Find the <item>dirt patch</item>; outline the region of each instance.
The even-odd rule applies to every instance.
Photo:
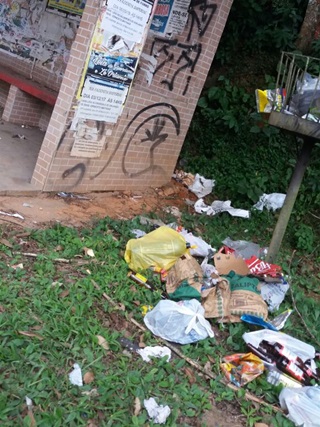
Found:
[[[163,188],[149,189],[143,192],[139,191],[135,192],[113,192],[93,193],[85,194],[87,200],[68,197],[64,198],[60,197],[56,194],[48,193],[43,193],[34,197],[26,196],[4,196],[0,197],[0,211],[11,213],[18,213],[24,217],[24,220],[0,215],[0,224],[8,221],[13,223],[18,224],[31,228],[38,228],[41,224],[59,221],[65,225],[74,226],[82,226],[90,222],[96,218],[102,218],[108,216],[117,219],[130,219],[137,215],[151,212],[157,212],[171,206],[177,206],[180,210],[188,209],[185,199],[196,201],[196,198],[185,186],[173,180]]]

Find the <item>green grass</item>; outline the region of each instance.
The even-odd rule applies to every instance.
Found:
[[[13,251],[24,251],[18,243],[17,232],[3,227],[1,237],[9,240],[13,245],[12,249],[0,243],[0,325],[0,359],[0,426],[32,426],[25,403],[25,396],[31,397],[34,405],[33,412],[37,426],[90,426],[137,426],[152,425],[143,407],[139,415],[134,415],[135,400],[155,396],[160,404],[168,404],[172,410],[167,425],[176,426],[200,425],[201,414],[210,407],[210,397],[213,393],[216,402],[229,402],[239,410],[248,427],[261,420],[271,420],[273,426],[284,427],[292,425],[283,416],[271,412],[268,407],[257,407],[244,399],[242,390],[236,393],[222,385],[218,380],[222,378],[219,368],[220,359],[223,355],[246,350],[241,337],[247,326],[241,324],[218,326],[216,338],[204,340],[196,344],[183,346],[182,352],[204,366],[208,361],[218,381],[208,381],[194,371],[192,381],[185,361],[175,356],[169,364],[160,359],[147,364],[137,355],[124,352],[118,341],[118,337],[126,337],[138,343],[142,339],[146,345],[157,344],[156,340],[149,331],[143,333],[130,323],[129,315],[142,323],[141,305],[154,305],[160,300],[160,293],[153,293],[135,284],[127,276],[128,269],[123,257],[126,242],[131,237],[130,228],[143,228],[137,220],[123,222],[106,218],[85,229],[66,228],[60,225],[32,232],[26,239],[29,250],[41,255],[36,259],[15,255]],[[241,220],[222,215],[217,218],[200,217],[184,213],[183,225],[196,231],[217,248],[224,237],[252,239],[264,246],[268,243],[275,220],[274,214],[254,215],[251,220]],[[320,314],[318,300],[306,296],[311,286],[313,293],[320,291],[313,274],[306,272],[300,277],[301,264],[299,252],[291,262],[290,239],[286,239],[281,261],[286,270],[291,263],[292,282],[297,304],[309,328],[319,341],[320,335],[315,326]],[[278,392],[261,377],[248,385],[247,389],[271,403],[277,403]],[[83,373],[92,372],[94,381],[80,388],[70,384],[68,377],[74,363],[79,363]],[[312,344],[298,316],[292,314],[285,331]],[[124,305],[125,311],[118,311],[101,296],[105,291],[113,300]],[[97,335],[105,337],[109,347],[108,351],[98,343]],[[94,249],[95,258],[85,257],[83,247]],[[72,259],[70,264],[54,262],[57,257]],[[307,261],[317,270],[319,262],[318,258]],[[281,309],[292,306],[289,295]],[[13,266],[22,262],[25,268],[16,270]],[[101,287],[101,292],[94,287],[93,280]],[[96,395],[84,394],[96,388]],[[33,333],[28,337],[20,332]]]

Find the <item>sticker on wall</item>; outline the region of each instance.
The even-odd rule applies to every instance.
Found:
[[[169,37],[173,34],[180,34],[184,29],[187,23],[188,16],[188,12],[191,0],[158,0],[158,2],[152,22],[150,28],[152,32],[157,34]]]

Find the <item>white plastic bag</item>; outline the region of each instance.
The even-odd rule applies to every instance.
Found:
[[[314,386],[309,387],[295,388],[284,388],[279,395],[280,406],[289,413],[288,417],[296,426],[311,427],[320,427],[320,387]]]
[[[148,312],[144,318],[144,321],[149,330],[155,335],[160,337],[168,341],[184,344],[192,343],[209,337],[213,337],[214,335],[210,324],[204,317],[205,310],[196,299],[190,299],[192,300],[176,302],[169,300],[163,300],[158,303],[154,309]]]
[[[271,209],[274,211],[278,209],[281,209],[284,203],[286,196],[286,194],[279,193],[275,193],[267,194],[264,193],[261,197],[260,195],[259,201],[252,207],[254,208],[260,211],[262,211],[265,207],[269,212]]]

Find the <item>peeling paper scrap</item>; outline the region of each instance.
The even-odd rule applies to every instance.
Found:
[[[279,193],[275,193],[267,194],[264,193],[260,198],[259,201],[252,207],[254,208],[260,211],[262,211],[265,207],[269,212],[271,209],[274,211],[278,209],[281,209],[284,203],[286,196],[286,194]]]
[[[22,220],[24,220],[24,217],[21,215],[17,213],[15,213],[13,214],[2,211],[0,211],[0,214],[3,215],[13,217],[18,218]]]
[[[165,424],[166,420],[170,414],[171,412],[169,406],[158,405],[154,398],[144,399],[144,405],[148,413],[148,416],[152,419],[153,423],[158,424]]]
[[[194,182],[187,188],[192,192],[199,198],[203,197],[211,193],[213,188],[215,184],[215,180],[207,179],[202,176],[198,174],[196,174],[194,180]]]
[[[194,206],[196,213],[205,213],[209,216],[213,216],[219,213],[224,212],[228,212],[230,215],[235,217],[250,218],[250,212],[247,210],[233,208],[231,205],[231,201],[215,201],[209,206],[204,203],[203,199],[199,199]]]
[[[151,361],[150,357],[156,357],[158,358],[167,357],[167,362],[169,362],[171,358],[171,351],[168,347],[162,346],[148,346],[144,348],[137,350],[137,352],[142,358],[145,362],[147,362]]]
[[[69,379],[71,383],[72,384],[81,387],[83,386],[83,382],[81,369],[79,365],[76,363],[73,365],[74,369],[69,374]]]

